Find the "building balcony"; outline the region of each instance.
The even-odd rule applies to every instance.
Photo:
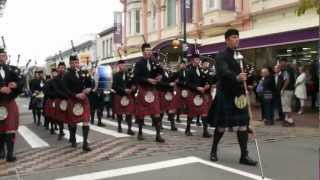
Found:
[[[270,12],[288,8],[295,6],[299,4],[299,0],[250,0],[249,3],[249,5],[250,13],[254,15],[255,14],[260,14],[266,12]]]

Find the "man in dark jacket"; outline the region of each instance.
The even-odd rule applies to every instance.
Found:
[[[237,62],[235,58],[236,53],[235,53],[239,43],[239,32],[235,29],[230,29],[225,32],[225,39],[227,47],[226,49],[218,54],[216,58],[217,92],[209,113],[208,119],[215,128],[213,143],[210,157],[211,161],[218,161],[217,150],[218,144],[224,133],[226,128],[231,127],[238,127],[237,136],[241,151],[240,164],[255,166],[257,162],[251,159],[248,155],[247,142],[248,144],[249,121],[250,119],[246,99],[244,96],[243,81],[247,81],[247,73],[242,73],[239,62]]]

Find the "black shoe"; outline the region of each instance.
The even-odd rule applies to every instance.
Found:
[[[195,122],[193,121],[191,121],[191,124],[195,124]]]
[[[63,140],[61,139],[65,136],[63,134],[59,134],[58,136],[58,140]]]
[[[216,153],[211,152],[210,157],[210,161],[216,162],[217,161],[218,161],[217,153],[215,152]]]
[[[257,165],[257,161],[253,160],[248,156],[244,156],[246,157],[241,157],[239,163],[242,164],[250,166],[256,166]]]
[[[171,126],[171,131],[177,131],[178,130],[174,125],[172,128]]]
[[[98,123],[97,126],[102,127],[106,127],[106,125],[102,123]]]
[[[176,119],[176,122],[181,123],[181,120],[180,119]]]
[[[156,142],[163,143],[165,142],[165,138],[164,140],[161,136],[157,136],[159,137],[156,137]]]
[[[192,136],[194,135],[190,132],[192,131],[185,131],[186,136]]]
[[[122,133],[122,128],[118,128],[118,132],[121,133]]]
[[[136,134],[131,130],[129,130],[128,129],[127,134],[132,136]]]
[[[50,132],[51,135],[55,134],[54,129],[51,129]]]
[[[196,124],[197,126],[201,126],[203,125],[199,122],[197,122]]]
[[[15,162],[17,160],[15,156],[7,156],[6,159],[7,162]]]
[[[0,151],[0,159],[4,159],[5,157],[5,153],[4,149]]]
[[[205,138],[209,138],[212,137],[212,134],[208,133],[206,130],[203,134],[204,139]]]
[[[77,146],[77,145],[76,141],[72,141],[71,143],[71,147],[76,148]]]
[[[137,139],[140,141],[144,140],[144,138],[142,134],[138,134]]]
[[[91,148],[87,145],[89,144],[84,144],[82,148],[83,150],[83,151],[87,152],[91,151]]]

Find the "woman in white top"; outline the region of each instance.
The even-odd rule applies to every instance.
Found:
[[[302,114],[304,110],[304,107],[305,101],[307,98],[306,81],[306,75],[304,67],[299,67],[299,75],[296,80],[295,85],[295,95],[300,101],[300,109],[298,113],[298,114]]]

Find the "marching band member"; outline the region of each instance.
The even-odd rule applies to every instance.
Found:
[[[226,128],[232,127],[238,127],[237,135],[241,151],[240,164],[255,166],[257,162],[251,159],[248,155],[247,142],[248,144],[248,134],[252,131],[248,128],[250,118],[246,101],[246,97],[240,94],[244,94],[243,81],[247,80],[247,73],[241,73],[241,68],[239,62],[237,62],[234,56],[239,43],[239,32],[235,29],[228,29],[225,33],[225,41],[227,46],[225,50],[219,53],[216,58],[217,92],[213,103],[210,109],[209,116],[210,123],[216,128],[214,134],[213,143],[210,158],[211,161],[217,161],[218,159],[217,152],[218,144],[224,133]]]
[[[118,123],[118,132],[122,132],[121,122],[124,114],[125,116],[128,127],[128,129],[127,134],[132,135],[134,135],[134,133],[131,129],[132,123],[132,117],[135,111],[134,106],[134,92],[135,88],[132,83],[126,69],[124,61],[120,60],[118,63],[118,69],[119,71],[114,75],[112,88],[115,92],[113,97],[114,103],[115,101],[113,109],[116,115]]]
[[[187,74],[187,86],[189,90],[190,94],[187,101],[189,107],[188,112],[187,125],[185,133],[188,136],[192,136],[191,130],[190,128],[192,119],[197,116],[201,116],[203,123],[206,124],[207,120],[208,102],[205,98],[205,93],[210,89],[210,85],[205,82],[203,77],[204,75],[200,70],[199,63],[200,65],[200,59],[199,54],[193,54],[191,60],[191,66]],[[203,129],[203,137],[207,138],[211,137],[211,136],[208,131],[208,126],[204,124]]]
[[[187,70],[186,62],[184,61],[180,62],[180,63],[177,80],[177,102],[178,100],[177,107],[177,117],[176,121],[181,123],[180,118],[180,114],[183,113],[187,112],[187,99],[188,95],[187,84],[186,78]]]
[[[15,161],[17,159],[14,155],[15,134],[18,128],[19,124],[19,114],[17,105],[14,99],[21,93],[25,82],[23,77],[21,76],[20,71],[17,67],[6,64],[7,58],[7,54],[4,48],[0,48],[0,122],[0,157],[1,159],[5,158],[5,153],[6,155],[6,161],[11,162]],[[5,144],[7,148],[7,154],[5,152]]]
[[[77,123],[83,122],[82,128],[83,132],[83,144],[82,149],[85,151],[92,151],[88,144],[89,125],[90,115],[90,107],[88,98],[88,94],[90,93],[92,85],[90,79],[84,71],[80,70],[79,58],[75,54],[69,57],[70,68],[65,74],[63,80],[66,85],[66,88],[70,94],[69,95],[68,103],[67,108],[67,114],[68,112],[67,121],[69,126],[70,134],[70,142],[72,143],[72,147],[77,147],[76,139]]]
[[[144,117],[150,115],[155,125],[156,131],[156,142],[162,143],[166,141],[161,137],[160,132],[161,123],[160,110],[160,106],[158,92],[156,86],[162,77],[161,75],[163,70],[160,66],[152,56],[152,52],[150,44],[144,43],[142,46],[143,58],[136,63],[134,71],[134,76],[136,84],[138,87],[136,98],[136,110],[135,114],[139,127],[138,140],[143,140],[142,127],[143,127]]]
[[[66,87],[66,85],[64,81],[64,77],[66,66],[64,62],[59,62],[57,69],[57,76],[53,77],[52,84],[52,88],[54,100],[53,105],[55,110],[54,112],[54,116],[53,118],[57,124],[58,124],[59,128],[58,140],[61,140],[65,134],[64,133],[63,128],[64,130],[64,122],[67,123],[68,114],[67,113],[68,98],[69,94],[71,94]]]
[[[172,131],[177,131],[177,129],[175,125],[175,121],[174,117],[176,112],[177,106],[177,101],[175,81],[177,75],[173,73],[166,69],[163,72],[162,78],[160,82],[158,83],[157,88],[159,91],[160,106],[161,116],[161,121],[164,114],[165,113],[169,114],[168,115],[168,119],[170,122]]]
[[[38,125],[37,126],[41,125],[41,113],[43,106],[43,97],[44,99],[43,89],[45,85],[45,82],[42,70],[36,70],[35,73],[35,79],[31,80],[29,87],[32,94],[32,96],[30,102],[29,109],[31,109],[33,114],[34,123]]]

